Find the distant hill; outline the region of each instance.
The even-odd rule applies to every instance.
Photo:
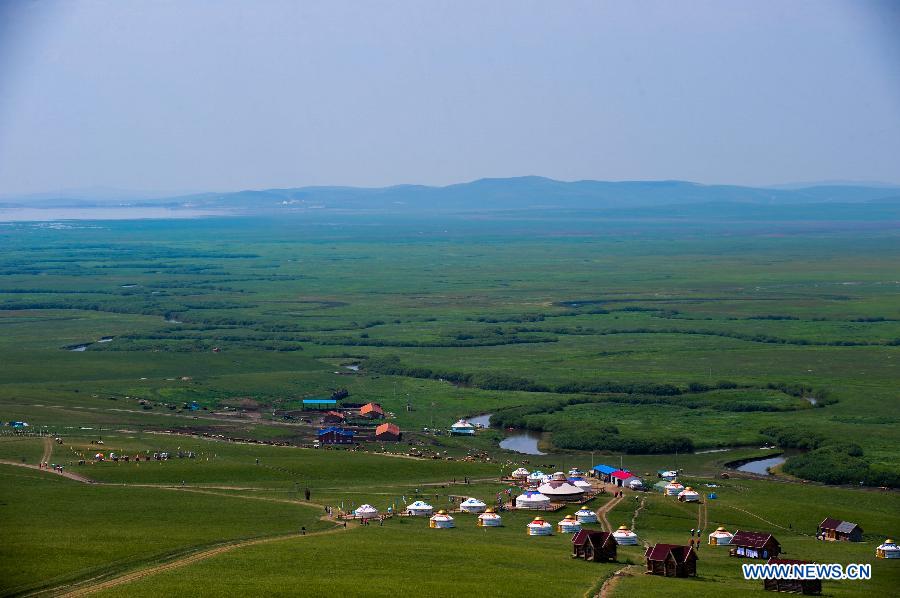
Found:
[[[412,213],[530,210],[622,210],[669,206],[686,206],[706,204],[745,204],[749,206],[804,205],[825,203],[858,204],[867,202],[894,203],[900,201],[900,187],[851,185],[828,185],[793,188],[763,188],[727,185],[706,185],[682,181],[629,181],[613,182],[589,180],[566,182],[535,176],[509,178],[489,178],[441,187],[403,185],[380,188],[324,186],[197,194],[151,199],[132,199],[121,202],[137,206],[163,206],[234,210],[243,213],[264,213],[313,210]],[[26,203],[32,206],[91,205],[91,199],[59,197],[9,203]],[[109,197],[96,200],[95,205],[109,205]]]

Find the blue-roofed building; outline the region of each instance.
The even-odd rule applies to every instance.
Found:
[[[606,482],[609,482],[611,478],[611,474],[619,470],[618,468],[608,466],[604,464],[595,465],[592,469],[592,474]]]
[[[344,429],[339,427],[331,426],[317,431],[317,438],[320,443],[325,444],[352,444],[354,440],[354,431]]]

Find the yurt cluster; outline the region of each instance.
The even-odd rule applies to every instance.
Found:
[[[567,503],[587,501],[595,496],[599,490],[587,478],[584,473],[576,469],[571,469],[567,474],[560,471],[550,475],[538,470],[529,472],[527,469],[519,467],[506,479],[525,491],[515,499],[515,508],[520,509],[547,510],[555,510],[563,507]]]

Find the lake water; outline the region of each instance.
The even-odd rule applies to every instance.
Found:
[[[499,446],[504,449],[524,454],[535,455],[545,455],[546,453],[540,451],[538,447],[541,439],[541,433],[530,431],[522,431],[513,433],[506,437],[500,442]]]
[[[504,449],[524,454],[535,455],[545,455],[546,453],[541,452],[538,447],[541,437],[541,433],[530,431],[517,431],[508,434],[500,443],[499,446]],[[476,426],[480,425],[485,427],[489,427],[490,423],[491,414],[483,414],[474,417],[468,418],[469,422]]]
[[[485,427],[489,427],[490,423],[490,419],[492,414],[485,414],[469,418],[468,419],[469,422],[476,426],[480,425]]]
[[[84,352],[88,348],[89,344],[81,344],[83,345],[79,345],[72,347],[70,347],[69,350],[75,352]]]
[[[770,475],[766,468],[778,466],[786,461],[786,456],[778,456],[775,457],[760,459],[748,462],[738,467],[737,471],[752,473],[758,475]]]

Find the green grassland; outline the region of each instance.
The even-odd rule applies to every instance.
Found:
[[[30,433],[60,435],[50,460],[99,483],[83,485],[31,469],[2,466],[2,527],[18,531],[3,547],[0,593],[5,595],[150,566],[223,542],[333,527],[318,519],[324,505],[349,508],[367,501],[383,510],[419,495],[443,507],[453,495],[490,499],[507,488],[495,480],[519,464],[551,471],[608,462],[650,476],[658,468],[680,467],[695,486],[718,482],[720,499],[707,502],[709,524],[776,531],[789,555],[825,562],[871,562],[875,543],[900,533],[896,492],[828,487],[782,475],[779,482],[718,478],[728,462],[772,454],[758,448],[764,441],[821,460],[821,469],[841,469],[839,483],[881,485],[899,476],[897,387],[900,352],[900,237],[888,227],[843,223],[818,228],[789,222],[683,222],[560,216],[449,216],[441,220],[361,217],[347,214],[273,219],[231,218],[62,224],[54,227],[22,223],[0,227],[0,421],[28,420]],[[514,595],[535,587],[562,595],[583,596],[625,563],[642,563],[640,548],[623,548],[617,566],[572,561],[567,537],[527,538],[523,530],[528,514],[512,513],[501,530],[480,530],[464,515],[455,531],[430,531],[425,520],[407,520],[250,546],[108,590],[115,594],[193,593],[343,594]],[[282,417],[304,398],[328,396],[343,388],[348,403],[380,402],[405,434],[401,444],[364,443],[353,451],[308,449],[316,425]],[[637,575],[621,580],[614,595],[758,594],[759,584],[740,580],[736,560],[703,547],[697,580],[666,580]],[[642,541],[686,541],[685,531],[697,525],[697,507],[648,494],[634,522]],[[497,448],[503,429],[482,430],[472,439],[442,433],[456,418],[485,413],[542,432],[544,456],[518,455]],[[822,544],[808,537],[825,515],[858,521],[867,532],[862,545]],[[827,596],[889,593],[899,580],[895,563],[877,562],[871,583],[825,583]],[[6,429],[0,437],[0,459],[36,464],[44,451],[44,439]],[[134,454],[194,451],[195,459],[91,463],[94,451]],[[612,523],[631,523],[637,503],[630,496],[609,515]],[[687,449],[671,455],[659,439],[681,439]],[[217,437],[293,444],[289,447],[218,441]],[[800,473],[817,480],[823,472],[805,467]],[[441,458],[407,459],[412,450]]]

